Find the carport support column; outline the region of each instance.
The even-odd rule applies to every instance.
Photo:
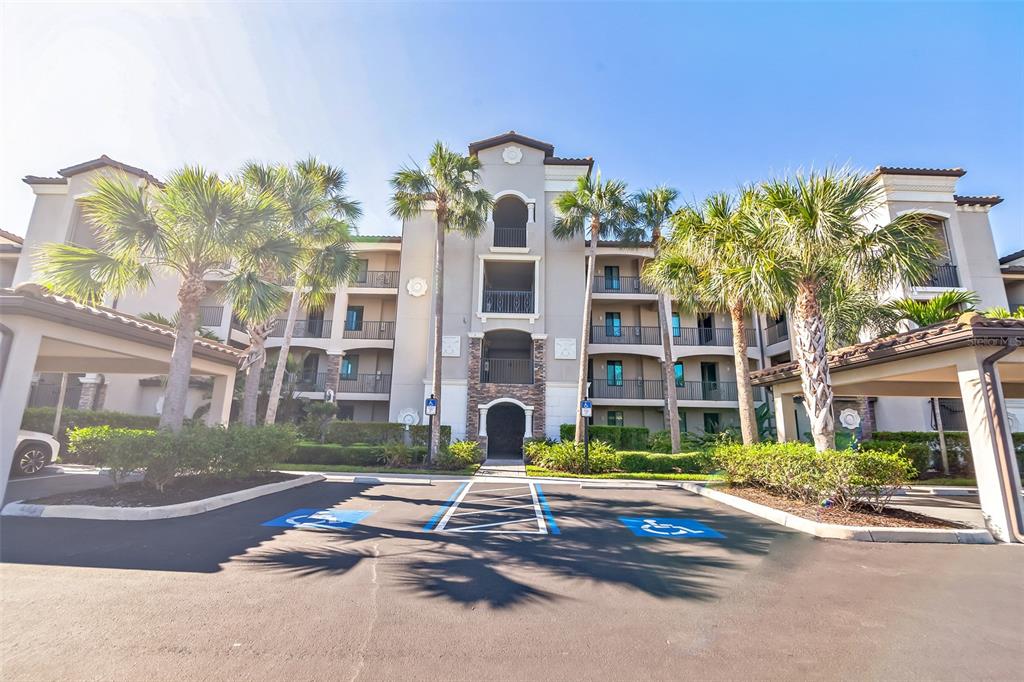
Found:
[[[963,403],[982,512],[988,529],[998,541],[1013,542],[1014,517],[1021,503],[1020,473],[1013,453],[1013,446],[1005,411],[1005,403],[999,377],[998,366],[994,367],[991,375],[993,404],[989,400],[990,396],[985,389],[983,360],[994,352],[992,347],[970,348],[968,356],[957,364],[958,379]],[[1000,448],[1007,448],[1011,456],[1000,463]],[[1002,414],[995,414],[997,408]],[[1002,468],[1010,469],[1003,473]]]
[[[778,442],[794,441],[799,439],[795,409],[794,394],[783,394],[778,387],[775,389],[774,402]]]
[[[524,409],[525,415],[525,420],[524,439],[533,437],[533,424],[534,406],[529,406]]]
[[[5,493],[14,455],[18,432],[28,400],[33,376],[41,340],[40,333],[25,330],[15,331],[5,366],[4,375],[0,380],[0,403],[3,407],[0,427],[0,494]]]
[[[214,376],[211,403],[207,416],[207,425],[211,426],[222,425],[227,426],[230,420],[231,400],[235,378],[235,371],[229,375]]]

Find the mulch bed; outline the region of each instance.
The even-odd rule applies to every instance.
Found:
[[[946,529],[951,528],[970,528],[968,526],[892,507],[888,508],[881,514],[864,505],[855,506],[848,511],[833,508],[827,509],[772,493],[764,489],[752,487],[715,487],[716,490],[760,504],[790,513],[800,517],[818,522],[849,526],[861,526]]]
[[[111,487],[54,495],[29,501],[33,504],[64,505],[87,505],[113,507],[140,507],[161,506],[193,501],[268,484],[298,478],[294,475],[274,472],[242,478],[232,479],[186,476],[178,478],[166,486],[164,492],[160,493],[153,487],[142,482],[123,483],[117,491]]]

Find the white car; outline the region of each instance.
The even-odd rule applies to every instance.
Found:
[[[36,474],[46,466],[55,462],[60,451],[60,443],[47,433],[19,430],[12,468],[12,475],[23,476]]]

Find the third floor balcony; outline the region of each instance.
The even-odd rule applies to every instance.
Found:
[[[595,380],[591,382],[590,391],[591,397],[597,399],[648,400],[664,401],[664,382],[659,379],[623,379],[618,382],[610,382],[606,380]],[[714,381],[683,381],[675,383],[677,401],[709,401],[730,402],[738,400],[737,386],[736,382]],[[754,401],[764,401],[764,391],[759,387],[753,387]]]
[[[387,340],[393,340],[395,337],[395,321],[382,321],[350,320],[346,322],[343,331],[343,338],[348,339]]]
[[[330,338],[332,329],[332,320],[318,319],[297,319],[292,334],[294,338]],[[272,338],[280,338],[284,336],[286,325],[287,327],[287,318],[278,319],[273,329],[269,335]]]
[[[657,292],[651,287],[642,281],[639,276],[610,276],[598,274],[593,279],[593,285],[592,289],[593,293],[610,294],[656,294]]]
[[[661,328],[656,326],[625,326],[605,324],[601,326],[592,326],[590,343],[597,344],[628,345],[632,344],[651,345],[658,345],[662,343]],[[673,346],[732,346],[732,330],[727,328],[697,327],[677,327],[672,328]],[[754,330],[747,329],[747,346],[756,345],[756,334]]]
[[[511,290],[489,289],[485,288],[483,292],[482,313],[523,314],[531,314],[535,312],[534,291],[526,290]]]
[[[352,278],[349,287],[358,288],[387,289],[397,289],[399,280],[399,271],[395,270],[363,270],[356,273]]]

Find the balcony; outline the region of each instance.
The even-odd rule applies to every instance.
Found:
[[[206,327],[220,327],[222,323],[224,311],[224,306],[199,306],[199,315],[200,325]]]
[[[298,338],[328,338],[331,336],[332,324],[332,320],[314,319],[301,319],[296,321],[293,333],[293,337]],[[272,338],[280,338],[284,336],[284,332],[287,325],[287,319],[278,319],[273,329],[269,335]]]
[[[592,292],[597,293],[620,294],[657,294],[656,290],[643,282],[639,276],[630,276],[610,277],[598,275],[593,278],[593,283]]]
[[[364,271],[356,274],[351,281],[351,286],[357,288],[373,288],[394,289],[398,287],[399,275],[399,271]]]
[[[769,325],[765,329],[766,344],[771,345],[783,341],[788,340],[788,324],[784,321],[779,323]]]
[[[527,245],[527,231],[525,227],[495,227],[493,246],[499,248],[525,248]]]
[[[481,383],[494,384],[534,384],[534,371],[533,360],[528,358],[485,358],[481,359],[481,368],[480,379]]]
[[[486,314],[534,314],[534,295],[532,291],[526,290],[509,290],[483,289],[482,312]]]
[[[605,380],[592,380],[590,391],[591,398],[604,399],[639,400],[664,400],[663,381],[646,379],[625,379],[619,384],[612,384]],[[676,398],[681,401],[738,401],[737,386],[736,382],[708,381],[686,381],[676,384]],[[755,401],[764,401],[763,389],[756,386],[753,390]]]
[[[728,328],[688,327],[673,327],[673,345],[680,346],[732,346],[733,340],[732,330]],[[754,346],[757,342],[755,329],[746,329],[747,346]]]
[[[337,393],[357,393],[376,394],[389,393],[391,389],[391,374],[359,374],[355,375],[340,375],[337,389]]]
[[[628,345],[633,344],[656,345],[661,345],[661,329],[657,327],[635,326],[626,326],[616,327],[605,325],[603,326],[592,326],[590,343],[597,344],[605,344]]]
[[[957,266],[950,264],[936,266],[936,267],[931,277],[919,286],[925,287],[948,288],[956,288],[960,286],[960,281],[958,275]]]
[[[343,338],[348,339],[381,340],[393,340],[395,337],[395,321],[361,321],[360,323],[351,327],[347,324],[343,331]]]

